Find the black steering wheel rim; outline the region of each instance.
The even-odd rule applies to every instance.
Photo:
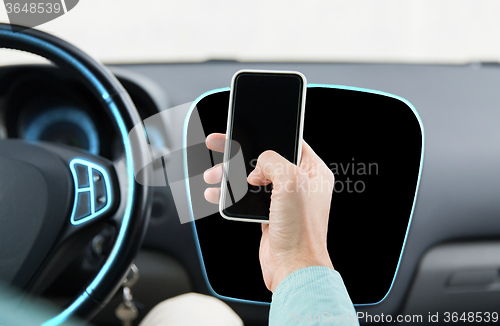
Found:
[[[140,246],[145,233],[149,216],[148,212],[150,199],[148,195],[148,188],[136,182],[134,176],[134,162],[149,160],[149,153],[147,148],[134,146],[133,151],[128,139],[128,133],[135,126],[142,123],[141,119],[133,103],[128,94],[113,74],[105,67],[80,50],[68,43],[52,35],[36,30],[8,24],[0,24],[0,48],[6,48],[24,51],[44,57],[63,69],[67,69],[75,75],[97,96],[116,123],[123,143],[127,175],[126,193],[122,194],[122,200],[126,200],[126,208],[116,240],[109,256],[97,275],[87,287],[77,296],[75,300],[58,315],[50,320],[50,324],[59,324],[74,315],[85,318],[89,318],[105,305],[119,286]],[[142,173],[148,173],[147,169]]]

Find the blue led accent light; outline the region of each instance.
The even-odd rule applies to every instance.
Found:
[[[187,195],[193,233],[203,275],[208,288],[212,295],[221,299],[229,301],[247,303],[259,305],[270,305],[270,303],[250,300],[238,299],[220,295],[213,290],[208,278],[198,237],[196,226],[194,219],[190,193],[187,158],[187,128],[192,112],[198,103],[205,97],[213,94],[230,90],[231,88],[227,87],[206,92],[197,98],[192,104],[185,119],[183,137],[183,161]],[[421,130],[422,138],[422,144],[421,155],[418,178],[410,216],[397,266],[389,289],[384,297],[379,301],[375,303],[361,304],[354,304],[354,306],[367,306],[379,304],[388,296],[393,286],[397,273],[399,269],[414,212],[418,191],[420,184],[424,159],[425,140],[423,123],[417,111],[411,103],[404,98],[385,92],[361,88],[338,85],[314,84],[308,84],[307,88],[327,88],[347,90],[376,94],[393,98],[401,101],[408,105],[417,119]]]
[[[66,321],[83,302],[90,299],[89,297],[95,287],[99,284],[109,268],[111,264],[115,261],[118,250],[122,245],[126,230],[130,222],[130,218],[132,210],[133,196],[135,191],[134,166],[131,146],[128,140],[128,131],[122,118],[116,106],[107,90],[91,72],[75,58],[61,49],[49,43],[29,35],[5,30],[0,30],[0,35],[13,39],[22,39],[31,44],[37,47],[53,53],[70,64],[82,74],[98,91],[108,106],[116,121],[121,135],[124,146],[126,162],[127,184],[126,204],[121,228],[120,229],[114,246],[107,260],[96,277],[81,296],[57,316],[43,324],[43,326],[49,326],[58,325]]]
[[[100,215],[108,210],[111,205],[112,197],[110,180],[107,172],[100,166],[87,160],[77,158],[72,160],[69,165],[73,176],[75,188],[75,198],[70,221],[73,225],[78,225],[86,222]],[[106,189],[106,205],[96,212],[95,208],[94,183],[92,169],[99,171],[103,176]],[[75,221],[75,215],[78,210],[78,193],[89,192],[90,194],[90,215]],[[78,177],[75,167],[76,163],[87,167],[90,187],[79,188]]]
[[[385,300],[388,295],[393,287],[396,276],[399,269],[403,253],[406,243],[411,223],[413,216],[417,198],[418,191],[420,184],[421,178],[424,159],[425,140],[423,123],[416,109],[410,102],[403,98],[392,94],[380,91],[354,87],[338,85],[310,84],[309,83],[308,88],[328,88],[348,90],[376,94],[393,98],[401,101],[408,105],[416,117],[420,127],[421,131],[422,139],[421,158],[419,166],[419,170],[417,184],[415,189],[415,193],[409,220],[404,239],[397,266],[389,289],[384,297],[379,301],[375,303],[361,304],[355,304],[355,306],[366,306],[375,305],[380,303]]]

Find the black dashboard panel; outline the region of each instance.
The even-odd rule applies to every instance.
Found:
[[[428,249],[439,243],[493,239],[500,237],[500,199],[500,152],[498,148],[500,112],[498,105],[500,101],[500,64],[448,65],[304,63],[246,63],[213,61],[204,63],[182,64],[134,65],[120,67],[146,76],[157,82],[168,94],[172,106],[193,101],[206,91],[229,86],[232,75],[240,69],[298,70],[305,74],[309,82],[359,87],[384,91],[405,98],[417,108],[425,129],[425,156],[420,186],[412,222],[399,268],[390,293],[381,303],[369,306],[358,306],[356,311],[371,314],[396,314],[402,311],[420,260]],[[209,294],[198,261],[194,244],[185,240],[192,235],[191,227],[173,222],[168,225],[178,232],[171,232],[165,227],[150,228],[151,235],[145,242],[163,250],[176,252],[190,269],[198,291]],[[268,307],[231,303],[232,307],[247,320],[265,324],[268,316]],[[378,265],[365,267],[366,274],[378,269]],[[172,236],[165,239],[165,231]]]
[[[316,86],[307,88],[306,117],[304,124],[304,138],[335,175],[336,179],[332,200],[328,240],[328,247],[335,268],[341,273],[352,300],[356,304],[370,304],[380,302],[388,292],[396,271],[413,206],[422,155],[422,131],[418,118],[409,106],[401,100],[384,95],[355,90]],[[223,296],[248,300],[270,302],[271,292],[267,290],[263,283],[258,256],[258,250],[261,236],[260,225],[225,220],[218,213],[196,220],[196,228],[209,282],[216,293]],[[215,132],[225,132],[230,91],[222,91],[203,98],[195,105],[206,135]],[[201,206],[196,203],[203,200],[204,189],[191,186],[190,191],[194,209]],[[197,154],[188,150],[188,171],[190,159],[198,165]],[[366,266],[378,267],[366,274]],[[188,124],[188,135],[196,125]],[[217,157],[213,152],[214,164],[218,164]],[[202,215],[194,211],[195,218]]]

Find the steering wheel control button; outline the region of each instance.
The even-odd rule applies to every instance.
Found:
[[[89,181],[88,168],[86,165],[80,164],[75,164],[75,168],[77,176],[78,186],[78,188],[85,188],[90,186]]]
[[[78,158],[71,160],[69,165],[73,176],[75,188],[75,200],[71,217],[70,222],[74,225],[82,224],[106,212],[111,205],[111,187],[109,177],[107,171],[101,166],[88,160]]]
[[[94,169],[92,169],[93,180],[94,184],[94,193],[95,211],[97,212],[99,211],[106,206],[107,202],[106,191],[106,186],[103,175],[98,171]]]
[[[76,209],[75,218],[74,216],[75,221],[78,221],[85,217],[89,216],[91,213],[90,192],[88,191],[84,191],[86,192],[79,192],[76,201]]]

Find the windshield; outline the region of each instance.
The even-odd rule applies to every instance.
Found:
[[[435,1],[365,0],[338,1],[330,0],[290,1],[262,0],[258,1],[211,1],[201,0],[189,1],[117,0],[85,0],[63,15],[36,28],[51,33],[72,43],[99,60],[107,64],[132,63],[199,62],[210,60],[263,61],[276,62],[384,62],[461,64],[477,61],[498,62],[500,57],[500,42],[496,42],[500,28],[500,2],[457,0]],[[0,54],[0,64],[17,63],[34,60],[31,56],[3,50]],[[0,12],[0,22],[9,22],[6,9],[2,8]]]

